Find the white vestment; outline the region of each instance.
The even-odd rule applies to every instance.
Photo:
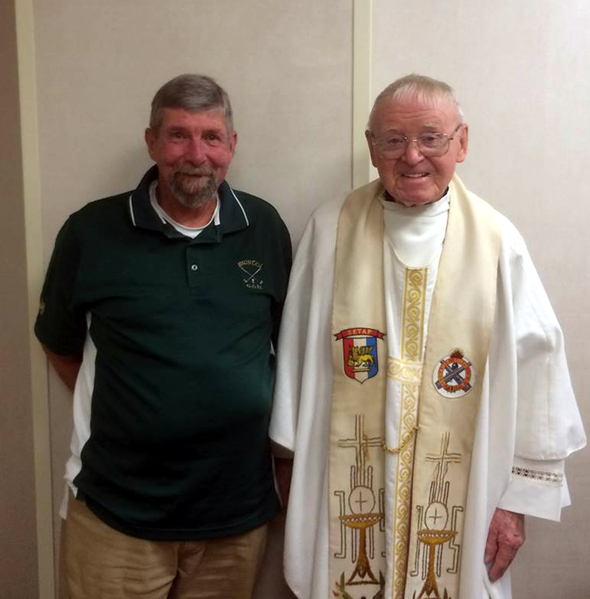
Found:
[[[566,456],[585,445],[585,436],[569,378],[561,331],[521,236],[507,219],[499,215],[501,240],[496,311],[486,373],[476,373],[484,378],[470,473],[461,558],[460,596],[451,599],[511,599],[509,573],[492,585],[482,560],[488,528],[496,508],[559,521],[561,508],[570,504],[563,468]],[[311,217],[300,244],[293,267],[278,348],[278,368],[270,436],[275,443],[294,452],[295,458],[285,537],[285,573],[288,584],[299,599],[325,599],[333,596],[334,581],[328,580],[328,460],[332,382],[331,320],[337,226],[342,200],[324,205]],[[400,353],[400,324],[406,269],[426,268],[424,340],[448,216],[448,196],[433,204],[414,208],[385,204],[384,275],[389,370]],[[395,440],[400,410],[399,383],[388,376],[386,396],[386,438]],[[391,503],[396,482],[393,454],[386,455],[385,503],[387,548],[391,547],[394,513]],[[392,557],[388,548],[385,598],[392,597],[390,585]],[[458,281],[457,318],[461,313],[460,285]],[[367,597],[373,597],[375,590],[368,588]]]

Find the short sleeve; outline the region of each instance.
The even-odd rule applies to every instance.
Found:
[[[80,244],[75,232],[74,224],[70,216],[58,234],[42,290],[39,311],[35,326],[35,333],[40,342],[53,352],[60,355],[74,355],[82,351],[86,335],[86,321],[84,309],[76,304],[76,286],[80,256]]]
[[[281,265],[282,269],[280,279],[281,283],[280,288],[280,295],[278,301],[273,304],[272,310],[273,328],[271,340],[274,348],[278,346],[278,338],[282,315],[292,263],[292,248],[290,236],[287,228],[281,219],[280,226],[281,252]]]

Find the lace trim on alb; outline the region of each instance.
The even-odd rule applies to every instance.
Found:
[[[561,484],[563,481],[563,474],[558,472],[534,470],[529,468],[514,466],[512,468],[512,474],[533,480],[552,483],[555,484]]]

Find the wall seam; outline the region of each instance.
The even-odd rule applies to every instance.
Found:
[[[371,165],[368,155],[364,132],[371,107],[371,69],[372,47],[372,0],[353,0],[353,65],[352,140],[352,188],[356,188],[369,182],[372,178]]]
[[[43,275],[42,224],[42,214],[38,132],[35,50],[34,13],[33,0],[15,0],[21,137],[22,149],[23,193],[25,228],[29,338],[29,357],[30,361],[35,472],[35,486],[39,599],[55,599],[53,514],[49,407],[47,361],[33,333]]]

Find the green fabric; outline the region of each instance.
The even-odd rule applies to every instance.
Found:
[[[221,226],[211,225],[192,241],[161,221],[149,204],[148,188],[158,171],[150,169],[136,191],[93,202],[70,217],[59,234],[42,293],[42,309],[34,329],[40,341],[57,354],[81,353],[86,335],[86,313],[91,315],[90,335],[97,351],[89,440],[82,450],[82,469],[74,482],[97,514],[113,527],[138,537],[170,539],[205,538],[239,533],[261,524],[277,511],[267,436],[274,372],[269,342],[276,336],[291,260],[291,246],[286,227],[272,206],[253,196],[235,191],[243,211],[226,182],[219,189]],[[263,266],[252,281],[239,264],[252,260]]]

